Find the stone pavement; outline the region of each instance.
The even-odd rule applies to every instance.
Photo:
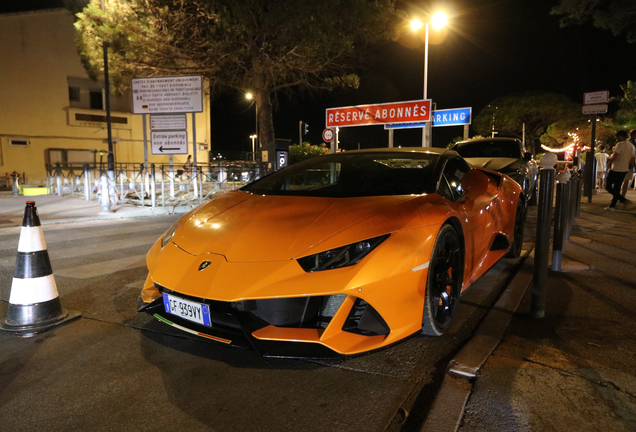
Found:
[[[636,431],[636,251],[636,209],[624,210],[620,204],[614,212],[603,211],[609,201],[607,192],[593,197],[592,204],[583,198],[580,217],[576,219],[572,234],[565,247],[561,272],[549,271],[545,319],[530,318],[531,289],[527,290],[501,341],[472,382],[472,388],[459,428],[460,432],[498,431]],[[636,192],[630,190],[627,197],[636,202]]]
[[[35,201],[40,216],[43,224],[58,223],[73,221],[81,221],[97,219],[105,219],[159,215],[188,212],[195,206],[188,201],[180,202],[164,207],[156,206],[154,209],[148,205],[144,206],[129,204],[111,206],[112,213],[104,214],[100,204],[97,200],[87,201],[81,198],[61,197],[55,195],[23,196],[14,197],[10,191],[0,191],[0,227],[15,225],[21,225],[26,201]]]

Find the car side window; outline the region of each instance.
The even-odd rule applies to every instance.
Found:
[[[466,193],[462,185],[462,182],[466,174],[470,171],[470,166],[462,159],[456,158],[452,158],[447,161],[443,171],[442,178],[440,182],[439,191],[440,195],[453,200],[460,200]],[[451,197],[448,196],[448,191],[450,191]]]

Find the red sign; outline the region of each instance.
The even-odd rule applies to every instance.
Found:
[[[333,139],[333,130],[331,129],[325,129],[322,134],[323,140],[326,142],[331,142]]]
[[[326,109],[326,128],[371,125],[378,125],[392,123],[404,123],[425,122],[430,121],[431,113],[431,100],[418,100],[412,101],[345,107]]]

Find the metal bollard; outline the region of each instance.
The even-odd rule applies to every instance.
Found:
[[[170,193],[170,198],[174,200],[175,192],[174,171],[173,165],[170,165],[169,170]]]
[[[569,193],[570,182],[568,182],[569,173],[559,173],[556,177],[557,184],[556,187],[556,197],[553,240],[552,264],[551,269],[554,271],[561,271],[562,256],[565,242],[567,227],[568,215],[567,210],[569,207]]]
[[[140,188],[141,206],[144,207],[145,205],[145,197],[147,182],[147,170],[145,170],[145,168],[144,164],[141,164],[140,169],[140,173],[142,177],[140,181]]]
[[[534,318],[543,318],[545,315],[545,288],[547,280],[548,264],[548,258],[550,242],[550,231],[555,172],[554,167],[557,161],[557,156],[553,153],[545,153],[541,160],[539,199],[537,211],[537,219],[535,257],[533,275],[531,297],[531,313]]]
[[[199,177],[199,200],[202,200],[203,198],[203,171],[202,169],[198,171]]]
[[[165,167],[162,163],[161,168],[161,208],[165,207]]]
[[[62,196],[62,184],[61,167],[59,163],[56,163],[56,178],[57,194],[58,196]]]
[[[101,185],[101,199],[102,213],[111,213],[110,204],[109,190],[107,173],[102,170],[100,179]]]
[[[576,191],[576,173],[572,173],[569,183],[569,199],[567,203],[568,207],[568,221],[566,235],[566,239],[570,238],[574,223],[576,210],[576,200],[577,196]]]
[[[91,190],[89,176],[90,176],[89,165],[90,164],[85,164],[83,165],[84,185],[84,196],[86,201],[90,201],[91,199]]]
[[[14,171],[12,174],[13,179],[12,192],[12,196],[16,197],[19,196],[19,184],[18,186],[19,180],[19,175],[18,173]]]
[[[580,210],[582,194],[582,171],[578,171],[576,177],[576,196],[575,211],[574,213],[576,218],[580,217]]]
[[[562,206],[564,221],[564,233],[565,239],[569,239],[569,233],[571,229],[570,224],[570,205],[569,205],[571,193],[570,194],[571,188],[570,176],[569,172],[566,172],[567,180],[564,180],[563,199]],[[557,182],[559,176],[557,174]]]
[[[191,180],[193,184],[193,194],[195,198],[198,198],[198,189],[197,168],[198,167],[194,166],[192,168],[192,176]]]
[[[124,173],[121,162],[119,165],[119,171],[118,175],[120,180],[120,190],[119,197],[121,201],[122,205],[123,204],[126,193],[124,191],[124,178],[126,177],[126,181],[127,180],[127,176],[125,176],[124,177]]]
[[[151,205],[153,209],[156,207],[156,196],[155,191],[156,185],[155,180],[155,165],[151,163]]]

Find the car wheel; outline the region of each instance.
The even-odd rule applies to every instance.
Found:
[[[459,237],[451,225],[444,225],[437,236],[429,264],[426,286],[424,310],[422,324],[422,330],[424,334],[432,336],[440,336],[449,328],[458,306],[463,278],[463,255]]]
[[[513,240],[507,253],[505,257],[508,258],[516,258],[520,256],[522,250],[524,234],[524,224],[525,216],[524,218],[525,208],[523,202],[519,201],[517,205],[515,216],[513,236]]]

